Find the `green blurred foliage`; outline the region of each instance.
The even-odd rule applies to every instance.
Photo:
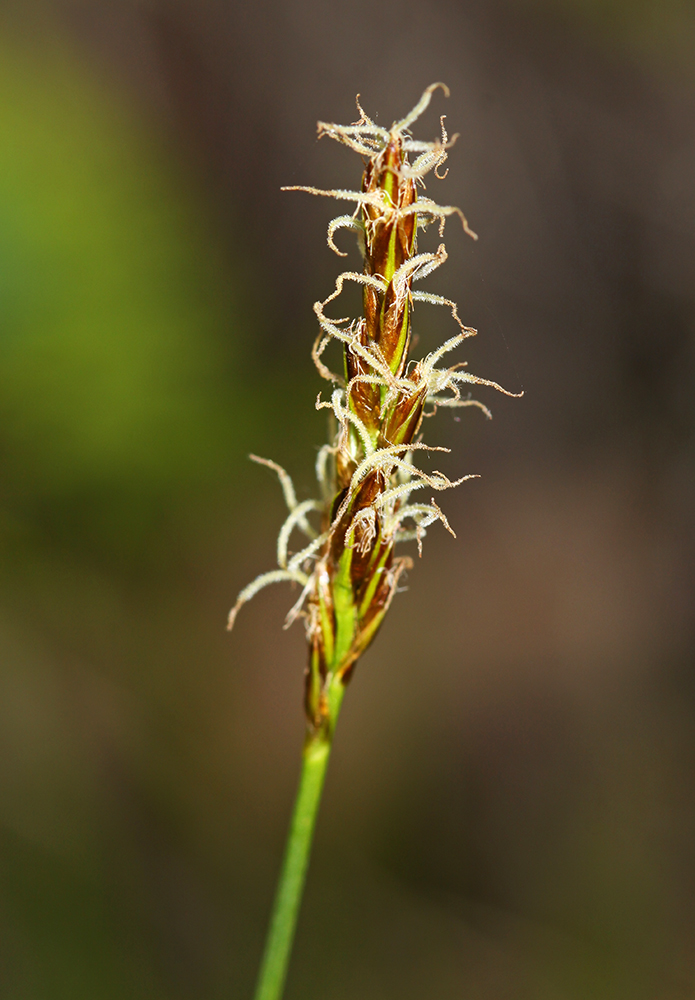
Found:
[[[253,428],[263,434],[263,419],[243,357],[249,321],[239,289],[244,279],[220,247],[195,186],[172,167],[165,142],[86,68],[60,36],[29,39],[6,31],[0,39],[0,420],[2,575],[4,598],[0,791],[3,852],[4,997],[29,998],[159,996],[151,947],[143,946],[138,920],[146,921],[146,890],[134,880],[138,852],[115,820],[102,775],[104,748],[118,745],[135,770],[154,766],[142,749],[132,749],[130,713],[114,709],[120,698],[150,689],[139,711],[158,713],[152,678],[164,661],[173,687],[178,666],[165,637],[181,609],[170,595],[183,581],[171,568],[211,543],[224,505],[231,516],[247,475],[241,457]],[[90,737],[84,724],[100,706],[124,727],[120,735]],[[83,691],[106,685],[91,706],[75,709],[67,688]],[[145,580],[153,574],[169,582],[145,599]],[[182,642],[181,658],[195,659]]]
[[[87,544],[110,557],[129,547],[139,560],[141,546],[187,491],[207,489],[228,479],[237,439],[242,439],[253,409],[236,366],[245,321],[210,227],[194,197],[164,161],[164,150],[147,136],[146,129],[57,45],[24,50],[9,38],[0,45],[0,407],[0,445],[4,515],[8,529],[61,533],[69,544]]]

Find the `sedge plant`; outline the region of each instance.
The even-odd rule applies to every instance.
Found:
[[[278,568],[262,574],[241,591],[228,619],[230,630],[241,607],[266,585],[287,580],[300,591],[284,625],[303,618],[309,649],[305,683],[306,738],[303,751],[301,776],[254,1000],[281,1000],[326,769],[345,689],[358,660],[375,637],[411,559],[397,552],[402,543],[415,542],[420,553],[427,528],[438,521],[453,535],[449,522],[434,498],[421,500],[422,491],[441,492],[475,476],[464,475],[454,481],[439,471],[425,471],[415,462],[420,453],[449,451],[423,442],[421,432],[423,421],[441,407],[476,407],[490,418],[489,409],[462,391],[469,385],[489,386],[506,393],[497,383],[470,374],[460,362],[447,367],[442,360],[477,331],[463,324],[453,300],[412,287],[447,261],[444,243],[432,252],[418,252],[417,234],[434,222],[442,238],[447,219],[456,215],[471,238],[476,239],[459,207],[443,206],[423,194],[427,174],[438,176],[456,136],[449,138],[441,116],[441,136],[433,142],[414,140],[410,128],[429,105],[441,82],[428,87],[412,111],[386,130],[367,117],[357,98],[359,121],[349,126],[318,122],[318,136],[329,136],[360,154],[365,162],[361,190],[322,190],[304,185],[284,188],[352,203],[355,211],[330,221],[327,245],[340,256],[347,256],[334,242],[339,228],[354,231],[364,260],[363,271],[345,271],[338,276],[333,293],[313,307],[320,327],[311,354],[321,377],[331,384],[330,397],[316,400],[317,409],[327,408],[333,417],[331,439],[319,449],[315,468],[320,496],[299,502],[288,472],[274,462],[251,455],[251,459],[277,472],[289,512],[276,540]],[[458,329],[437,349],[418,361],[409,358],[414,313],[422,305],[444,306]],[[363,313],[359,318],[336,318],[331,314],[347,282],[362,286]],[[333,340],[342,347],[342,372],[329,369],[324,353]],[[294,534],[306,537],[296,553],[289,551]]]

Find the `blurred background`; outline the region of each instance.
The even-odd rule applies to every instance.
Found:
[[[302,738],[303,629],[281,630],[292,591],[271,587],[244,609],[231,636],[224,619],[240,588],[271,566],[284,503],[273,474],[246,461],[249,451],[283,462],[303,498],[312,495],[315,451],[325,439],[325,419],[312,406],[321,385],[308,357],[315,330],[312,302],[327,295],[342,264],[325,247],[326,223],[346,207],[279,190],[281,184],[358,185],[360,158],[315,134],[315,120],[354,121],[354,94],[387,127],[436,79],[447,83],[416,130],[433,139],[441,112],[459,137],[446,179],[427,188],[441,203],[462,205],[480,241],[448,225],[449,262],[426,285],[457,300],[462,318],[481,332],[465,346],[472,371],[526,394],[516,401],[482,390],[494,421],[475,411],[442,411],[426,428],[429,441],[453,448],[439,469],[482,476],[440,499],[458,538],[435,526],[378,639],[355,672],[338,731],[286,1000],[639,1000],[695,997],[695,702],[694,651],[695,11],[683,0],[353,0],[334,5],[313,0],[53,0],[0,7],[0,829],[0,995],[11,1000],[218,1000],[251,996],[297,776]],[[421,308],[416,318],[421,353],[452,332],[445,311]]]

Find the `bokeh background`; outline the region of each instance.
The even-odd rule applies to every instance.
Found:
[[[324,245],[334,203],[279,191],[281,184],[356,185],[360,159],[315,134],[315,120],[353,121],[355,92],[385,125],[409,110],[427,83],[444,79],[453,96],[438,95],[417,133],[434,137],[440,112],[459,137],[445,182],[432,182],[437,200],[462,205],[480,241],[448,225],[449,262],[427,285],[458,300],[462,317],[481,332],[465,351],[473,371],[526,394],[520,401],[480,392],[495,414],[440,412],[427,436],[453,448],[443,470],[482,475],[441,499],[458,539],[435,526],[376,643],[358,667],[341,718],[287,992],[287,1000],[678,1000],[695,996],[694,372],[695,292],[695,12],[680,0],[356,0],[237,0],[23,0],[0,9],[0,744],[0,995],[11,1000],[216,1000],[251,996],[298,770],[304,642],[301,627],[281,630],[292,593],[271,587],[244,610],[231,637],[224,620],[239,588],[272,564],[283,499],[273,475],[245,459],[253,451],[284,463],[303,497],[313,494],[313,460],[326,428],[312,404],[321,385],[307,355],[315,331],[311,303],[327,294],[341,264]],[[425,352],[452,330],[450,318],[418,310],[419,347]]]

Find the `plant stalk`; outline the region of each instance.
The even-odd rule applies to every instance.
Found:
[[[286,845],[284,858],[276,892],[271,919],[257,984],[254,1000],[281,1000],[283,992],[309,860],[315,824],[332,744],[332,738],[342,698],[343,684],[339,681],[339,689],[334,691],[331,708],[331,725],[309,736],[303,751],[301,775]]]

